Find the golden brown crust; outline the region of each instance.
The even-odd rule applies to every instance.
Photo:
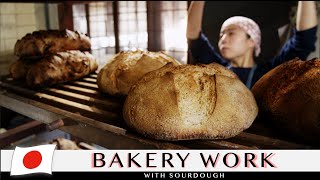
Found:
[[[145,74],[156,69],[160,68],[168,63],[172,63],[175,65],[180,65],[180,63],[176,60],[170,56],[162,52],[151,52],[143,51],[137,50],[139,51],[123,51],[113,56],[111,60],[100,70],[98,75],[97,82],[100,91],[113,95],[119,95],[126,96],[131,86]]]
[[[278,66],[266,74],[253,86],[252,90],[258,103],[260,109],[259,118],[267,117],[266,120],[270,122],[276,127],[285,132],[290,136],[297,138],[298,137],[307,141],[319,141],[320,133],[320,87],[320,59],[307,61],[302,61],[298,59],[295,59]]]
[[[19,59],[10,65],[10,70],[9,68],[10,75],[11,75],[13,79],[17,80],[21,79],[25,79],[27,74],[27,73],[33,64],[35,64],[40,59],[35,60],[33,59],[29,60],[27,59],[21,58]]]
[[[97,70],[98,66],[96,61],[94,57],[88,52],[75,51],[71,50],[73,51],[61,52],[57,53],[53,55],[48,56],[44,58],[40,61],[36,62],[29,70],[26,77],[27,84],[32,87],[50,86],[54,84],[66,82],[78,79],[93,72]]]
[[[167,65],[157,70],[148,73],[144,76],[133,86],[129,92],[124,105],[123,116],[126,123],[132,128],[138,132],[152,138],[166,140],[212,139],[223,139],[235,136],[244,130],[251,126],[258,112],[258,109],[253,95],[249,89],[239,80],[235,74],[219,64],[211,64],[209,65],[187,65],[173,66]]]
[[[14,49],[14,54],[19,57],[40,56],[57,53],[62,51],[73,50],[88,51],[91,49],[91,45],[90,38],[84,34],[80,33],[77,31],[72,31],[65,29],[67,30],[44,30],[36,31],[31,34],[29,33],[21,39],[16,42]]]
[[[10,70],[11,76],[15,79],[25,79],[28,85],[32,87],[36,87],[49,86],[54,84],[61,83],[78,79],[93,72],[97,70],[98,66],[96,61],[94,57],[90,53],[86,52],[76,51],[69,51],[65,52],[61,52],[47,56],[43,58],[36,60],[20,59],[11,65]]]

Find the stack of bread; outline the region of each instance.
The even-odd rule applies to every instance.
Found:
[[[14,54],[20,58],[10,66],[10,73],[13,78],[26,80],[28,86],[33,87],[43,87],[75,80],[87,75],[97,70],[98,65],[94,57],[88,52],[91,48],[91,43],[90,38],[86,35],[76,31],[72,31],[65,29],[67,30],[46,30],[36,31],[31,34],[29,33],[21,39],[16,42],[14,49]]]

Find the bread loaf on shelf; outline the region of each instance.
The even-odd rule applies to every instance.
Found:
[[[62,83],[78,79],[96,71],[98,67],[96,60],[90,53],[73,50],[69,51],[61,52],[45,57],[39,61],[32,65],[28,71],[26,78],[27,84],[32,87],[36,87],[49,86],[55,84]]]
[[[162,140],[179,140],[202,139],[226,139],[237,135],[244,130],[250,127],[257,115],[258,109],[256,102],[252,93],[238,78],[235,74],[219,64],[214,63],[207,65],[187,65],[173,66],[169,64],[159,69],[146,74],[131,88],[124,104],[123,115],[125,121],[129,127],[142,134],[149,137]]]
[[[14,49],[14,54],[17,56],[22,57],[43,56],[69,50],[73,50],[88,51],[91,49],[91,43],[90,38],[86,35],[77,31],[71,31],[66,29],[64,30],[45,30],[35,31],[26,35],[21,39],[16,42]]]
[[[37,60],[32,60],[20,59],[12,64],[10,68],[10,73],[13,78],[17,80],[19,79],[26,80],[27,84],[31,87],[38,87],[49,86],[55,84],[66,82],[78,79],[91,73],[97,70],[98,66],[95,58],[91,54],[87,52],[83,52],[75,50],[70,50],[72,51],[60,52],[46,56]]]
[[[276,129],[289,137],[297,140],[299,139],[303,142],[319,142],[320,138],[320,59],[315,59],[307,61],[303,61],[299,59],[294,59],[278,66],[267,73],[256,82],[252,89],[258,104],[260,111],[259,116],[259,120],[261,119],[265,122],[271,124]]]
[[[137,81],[145,74],[156,69],[160,68],[168,63],[172,63],[175,65],[180,65],[181,63],[172,57],[168,55],[163,52],[154,52],[142,51],[139,50],[135,51],[123,51],[113,56],[111,60],[100,70],[98,75],[97,82],[100,91],[113,95],[125,96],[128,92],[133,84]]]

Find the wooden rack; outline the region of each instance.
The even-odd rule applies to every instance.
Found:
[[[33,90],[27,87],[23,82],[15,81],[11,78],[7,76],[0,79],[0,106],[7,108],[21,114],[29,117],[45,124],[51,129],[59,128],[59,129],[82,139],[88,142],[94,143],[109,149],[309,149],[314,147],[308,145],[304,145],[267,135],[265,128],[257,124],[253,124],[248,131],[243,132],[237,136],[233,138],[222,140],[199,140],[177,141],[173,142],[169,141],[162,141],[146,138],[134,132],[128,130],[122,119],[122,107],[124,99],[119,98],[107,95],[99,92],[96,82],[97,74],[91,74],[79,80],[50,87],[38,90]],[[264,132],[263,134],[256,132]]]

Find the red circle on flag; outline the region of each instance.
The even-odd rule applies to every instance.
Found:
[[[42,158],[41,153],[38,151],[31,151],[29,152],[24,156],[23,161],[24,166],[29,169],[33,169],[37,167],[41,164]]]

